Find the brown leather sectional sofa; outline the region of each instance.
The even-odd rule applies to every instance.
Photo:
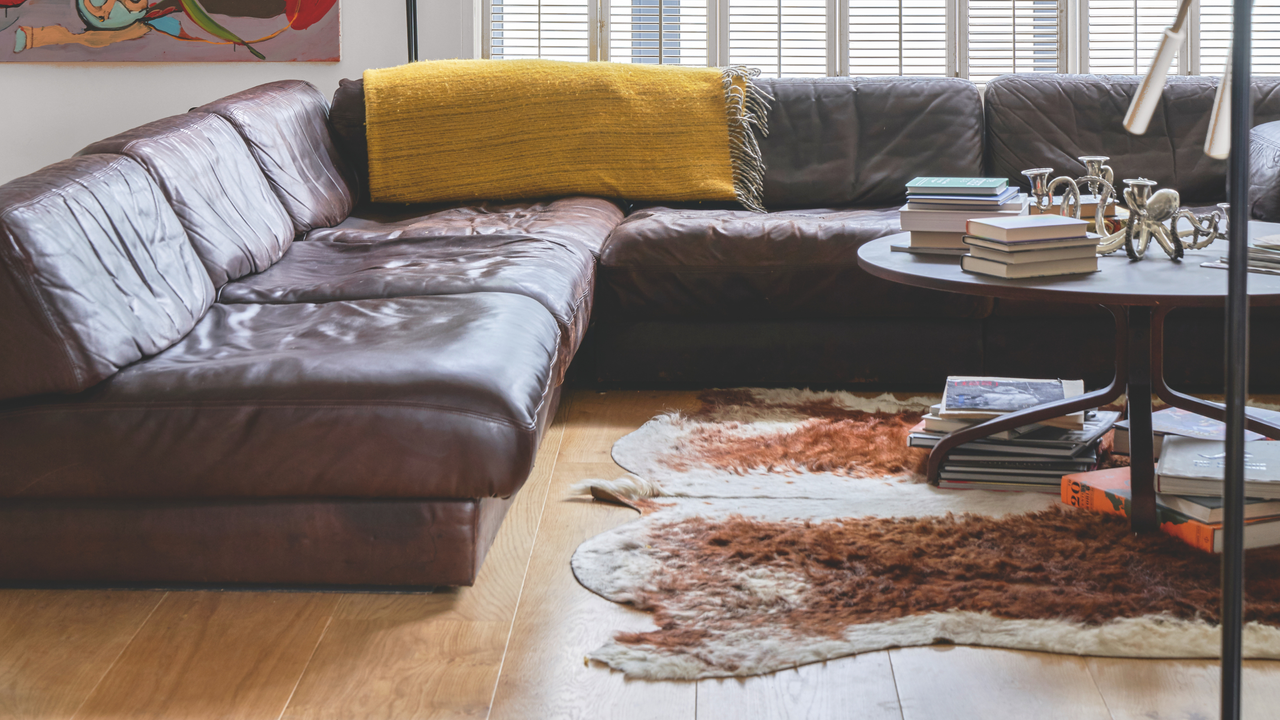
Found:
[[[295,80],[265,85],[95,143],[74,157],[0,188],[0,582],[21,583],[421,586],[471,583],[514,494],[527,478],[569,365],[604,383],[934,385],[949,373],[1105,374],[1111,335],[1105,318],[1078,309],[1016,306],[911,289],[870,278],[856,267],[855,249],[866,240],[896,232],[904,182],[917,175],[1010,175],[1038,165],[1079,173],[1076,154],[1108,153],[1120,178],[1143,173],[1202,205],[1222,200],[1224,168],[1193,153],[1212,99],[1211,82],[1172,80],[1150,137],[1131,139],[1118,126],[1134,78],[1002,77],[980,92],[961,79],[850,79],[765,81],[775,101],[765,152],[767,216],[726,207],[657,205],[584,197],[464,206],[385,207],[365,200],[362,87],[345,80],[331,106],[313,86]],[[1216,316],[1170,320],[1169,335],[1200,338],[1177,378],[1212,385],[1217,379]],[[1258,122],[1280,118],[1280,83],[1262,80],[1256,104]],[[1255,318],[1254,350],[1272,352],[1271,316]],[[1276,382],[1255,362],[1255,381]]]

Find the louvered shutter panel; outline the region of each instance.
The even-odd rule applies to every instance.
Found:
[[[1165,29],[1173,22],[1177,13],[1178,0],[1089,0],[1088,35],[1088,72],[1098,74],[1143,74],[1147,72]],[[1177,72],[1176,59],[1169,69],[1170,74]]]
[[[589,0],[492,0],[490,20],[490,57],[496,59],[516,59],[539,58],[560,60],[585,61],[589,59],[590,45],[590,25]]]
[[[828,75],[827,56],[827,2],[823,0],[729,0],[729,59],[731,64],[740,64],[759,68],[764,76],[776,77],[793,76],[821,77]]]
[[[947,68],[947,0],[849,0],[849,74],[855,76],[917,75],[945,75]]]
[[[611,0],[609,7],[609,60],[617,62],[693,65],[708,66],[708,42],[710,29],[708,21],[708,5],[706,0]]]
[[[1232,31],[1232,8],[1230,0],[1200,0],[1200,74],[1221,76],[1230,50]],[[1252,73],[1258,75],[1280,75],[1280,0],[1254,0],[1252,19]]]
[[[968,0],[967,25],[968,46],[967,53],[968,77],[975,82],[984,83],[999,75],[1008,73],[1059,72],[1064,70],[1063,34],[1065,29],[1061,27],[1058,0]]]

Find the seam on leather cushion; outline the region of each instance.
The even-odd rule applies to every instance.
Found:
[[[536,412],[533,424],[523,425],[504,418],[461,408],[408,401],[382,401],[372,402],[355,400],[348,402],[337,401],[299,402],[260,402],[250,403],[231,401],[203,400],[194,401],[151,401],[143,403],[97,403],[91,406],[64,404],[47,405],[36,407],[18,408],[0,413],[0,418],[20,417],[26,415],[54,413],[90,413],[105,410],[139,410],[161,408],[201,408],[224,409],[253,408],[276,409],[300,408],[313,409],[345,409],[353,407],[377,407],[425,409],[470,417],[507,426],[523,432],[537,432]]]

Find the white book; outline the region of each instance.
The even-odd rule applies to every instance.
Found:
[[[970,220],[1020,217],[1027,215],[1028,203],[1024,201],[1014,209],[994,211],[967,210],[963,211],[914,210],[905,205],[900,209],[900,221],[902,229],[910,231],[966,232]]]
[[[972,257],[985,259],[1006,264],[1020,264],[1036,262],[1047,262],[1095,257],[1097,253],[1096,247],[1091,245],[1083,245],[1063,247],[1054,247],[1028,251],[1012,252],[973,245],[969,247],[969,253]]]
[[[919,231],[910,231],[910,246],[914,248],[946,248],[963,249],[967,247],[962,239],[964,235],[959,232],[947,232]]]
[[[1066,260],[1012,264],[964,255],[961,259],[961,268],[967,272],[1010,279],[1018,279],[1091,273],[1099,271],[1096,256]]]
[[[967,253],[967,249],[963,246],[959,247],[919,247],[906,243],[891,243],[890,248],[891,252],[900,252],[919,255],[926,255],[952,257],[961,257]]]

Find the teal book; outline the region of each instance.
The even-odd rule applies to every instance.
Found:
[[[1006,190],[1008,183],[1006,179],[1000,178],[948,177],[917,177],[906,184],[907,192],[913,196],[934,194],[957,195],[998,195]]]

